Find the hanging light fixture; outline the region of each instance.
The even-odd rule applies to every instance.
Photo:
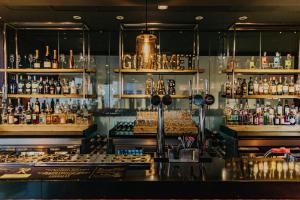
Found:
[[[148,30],[148,4],[147,0],[146,0],[145,13],[145,31],[141,34],[136,37],[136,46],[137,64],[137,68],[142,68],[149,69],[153,68],[153,66],[156,60],[156,43],[157,37],[153,34],[151,34]]]

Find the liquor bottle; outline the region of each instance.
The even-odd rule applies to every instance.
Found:
[[[50,109],[51,113],[54,113],[55,105],[54,99],[52,98],[50,102],[50,106],[51,110]]]
[[[287,81],[287,77],[285,75],[284,79],[283,88],[283,94],[286,95],[289,93],[289,86]]]
[[[75,83],[75,79],[72,79],[71,83],[70,84],[70,94],[76,94],[77,92],[76,84]]]
[[[32,118],[32,124],[39,124],[39,120],[40,108],[40,104],[38,100],[38,99],[37,97],[33,107]]]
[[[287,54],[285,62],[285,69],[291,69],[292,67],[292,58],[291,54]]]
[[[288,102],[288,100],[285,100],[284,111],[284,115],[287,116],[290,112],[290,108]]]
[[[294,95],[295,93],[295,89],[294,78],[295,77],[291,76],[288,90],[289,95]]]
[[[63,81],[63,85],[62,90],[63,88],[63,94],[70,94],[70,89],[68,81],[67,82],[65,78]]]
[[[31,94],[32,85],[31,82],[31,76],[28,76],[27,78],[27,82],[25,84],[25,90],[26,94]]]
[[[259,86],[258,79],[256,76],[255,79],[253,83],[253,94],[255,95],[259,94]]]
[[[50,86],[48,77],[47,76],[46,81],[44,85],[44,94],[50,94]]]
[[[265,69],[265,68],[269,68],[269,63],[267,55],[267,52],[264,52],[262,57],[261,60],[262,68]]]
[[[18,93],[18,89],[17,80],[16,81],[17,77],[18,76],[12,76],[11,81],[10,79],[9,89],[9,93],[12,94],[17,94]]]
[[[43,79],[41,76],[40,79],[38,86],[38,93],[40,94],[44,94],[44,88]]]
[[[14,124],[22,124],[23,122],[22,114],[23,110],[23,107],[22,107],[20,98],[19,97],[17,101],[18,101],[16,108],[15,106],[14,120]]]
[[[27,107],[27,109],[25,113],[25,118],[26,124],[32,124],[32,111],[30,102],[28,102]]]
[[[52,123],[51,114],[50,106],[48,102],[46,104],[45,114],[46,112],[46,124],[51,124]]]
[[[248,86],[246,80],[247,79],[243,79],[242,86],[241,84],[242,88],[242,94],[243,96],[248,95]]]
[[[299,74],[295,85],[295,93],[296,95],[300,95],[300,76]]]
[[[58,79],[58,81],[56,83],[55,88],[56,92],[54,93],[58,94],[61,94],[62,87],[60,81],[60,79]]]
[[[74,64],[73,50],[70,50],[69,61],[69,68],[71,69],[75,68],[74,67],[75,62]]]
[[[14,108],[12,104],[10,97],[8,100],[8,107],[7,112],[8,110],[8,117],[7,115],[8,120],[7,123],[10,124],[14,124]]]
[[[38,94],[39,90],[39,85],[37,81],[35,74],[33,77],[32,86],[32,94]]]
[[[53,50],[53,54],[52,67],[54,69],[58,69],[59,67],[58,59],[57,58],[57,54],[56,50]]]
[[[281,100],[278,100],[278,102],[277,106],[276,111],[279,116],[283,115],[283,108],[281,104]]]
[[[242,79],[238,78],[236,84],[235,83],[236,92],[235,90],[236,94],[237,95],[241,96],[242,94],[242,87],[241,80]]]
[[[281,56],[279,52],[276,52],[275,55],[273,62],[274,66],[274,68],[279,69],[277,68],[282,68],[281,63]]]
[[[275,90],[277,90],[277,94],[280,95],[284,94],[283,93],[283,88],[282,79],[280,75],[279,80],[279,81],[277,85],[277,89]]]
[[[259,95],[263,95],[264,93],[264,84],[262,80],[262,77],[259,82],[258,88],[259,90]]]
[[[253,95],[254,93],[254,85],[252,79],[252,77],[250,77],[250,79],[248,83],[248,95]]]
[[[263,94],[265,94],[265,95],[269,93],[269,85],[266,78],[264,79],[263,88]]]
[[[51,60],[49,54],[49,47],[47,44],[46,49],[45,56],[43,66],[45,67],[43,68],[50,69],[51,67]]]
[[[271,83],[271,93],[272,95],[276,95],[277,93],[277,86],[275,77],[273,77]]]
[[[255,63],[255,59],[254,56],[252,56],[249,63],[249,68],[251,69],[255,69],[256,67]]]
[[[25,85],[23,80],[23,76],[21,74],[20,76],[17,84],[18,86],[18,94],[23,94],[25,91]]]
[[[50,94],[55,94],[55,90],[54,79],[52,78],[49,84],[50,85],[49,90],[50,90]]]
[[[297,121],[296,120],[296,115],[292,112],[291,111],[288,115],[289,126],[290,125],[295,125]]]
[[[35,56],[34,63],[33,67],[36,69],[42,68],[41,67],[39,56],[39,50],[36,49],[35,52]]]

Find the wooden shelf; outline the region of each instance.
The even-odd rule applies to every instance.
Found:
[[[53,94],[8,94],[8,98],[83,98],[83,95],[73,94],[63,94],[59,95]],[[87,95],[86,98],[94,98],[94,96],[92,95]]]
[[[121,98],[119,95],[114,95],[114,98],[129,99],[146,99],[151,97],[150,95],[140,94],[123,94],[122,96],[121,94]],[[172,95],[170,96],[174,99],[188,99],[189,97],[190,96],[182,95]],[[164,95],[160,95],[161,97]]]
[[[91,73],[96,73],[96,69],[95,68],[91,69],[34,69],[30,68],[14,69],[2,69],[4,68],[0,69],[0,72],[15,73],[38,73],[36,74],[43,73],[48,73],[46,74],[54,73],[58,73],[56,74],[63,73],[84,73],[82,72]]]
[[[19,132],[28,135],[28,134],[35,135],[37,134],[32,132],[45,132],[45,134],[49,134],[51,131],[51,135],[57,135],[54,133],[69,132],[72,134],[72,132],[82,132],[87,129],[92,125],[90,124],[29,124],[31,125],[23,124],[15,124],[17,125],[9,124],[1,124],[0,126],[0,135],[4,135],[1,132],[12,132],[12,135],[17,134],[14,132]]]
[[[253,95],[239,96],[235,95],[234,98],[235,99],[300,99],[300,95]],[[232,99],[231,95],[230,97],[224,97],[227,98]]]
[[[300,132],[300,125],[226,125],[226,127],[234,131],[239,132],[277,132]]]
[[[238,69],[230,70],[226,69],[221,72],[229,74],[234,72],[235,73],[248,75],[262,75],[266,74],[275,75],[281,75],[286,74],[284,75],[291,74],[300,74],[300,69]]]
[[[114,69],[113,71],[116,73],[133,74],[167,74],[165,75],[172,74],[178,74],[185,75],[190,74],[203,73],[205,71],[204,69],[186,70],[167,69],[157,69],[159,70],[152,69],[138,69],[140,70],[132,69]]]

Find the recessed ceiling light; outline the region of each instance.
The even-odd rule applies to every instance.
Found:
[[[119,20],[124,20],[124,16],[118,15],[120,16],[116,16],[116,19]]]
[[[200,21],[204,19],[204,17],[202,16],[197,16],[196,15],[195,20]]]
[[[246,16],[242,16],[238,18],[240,21],[243,21],[248,19],[248,17]]]
[[[76,15],[72,17],[74,18],[72,19],[77,20],[81,20],[83,18],[80,16]]]
[[[168,9],[168,5],[158,5],[158,9],[161,10],[167,10]]]

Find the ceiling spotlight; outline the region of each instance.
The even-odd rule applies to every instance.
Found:
[[[0,21],[2,19],[1,15],[0,17]]]
[[[168,5],[158,5],[158,9],[161,10],[167,10],[168,9]]]
[[[116,19],[119,20],[124,20],[124,16],[119,15],[121,16],[116,16]]]
[[[195,20],[200,21],[204,19],[204,17],[202,16],[197,16],[196,15]]]
[[[248,17],[246,16],[242,16],[238,18],[240,21],[243,21],[248,19]]]
[[[72,17],[74,18],[72,19],[77,20],[81,20],[83,18],[80,16],[76,15]]]

